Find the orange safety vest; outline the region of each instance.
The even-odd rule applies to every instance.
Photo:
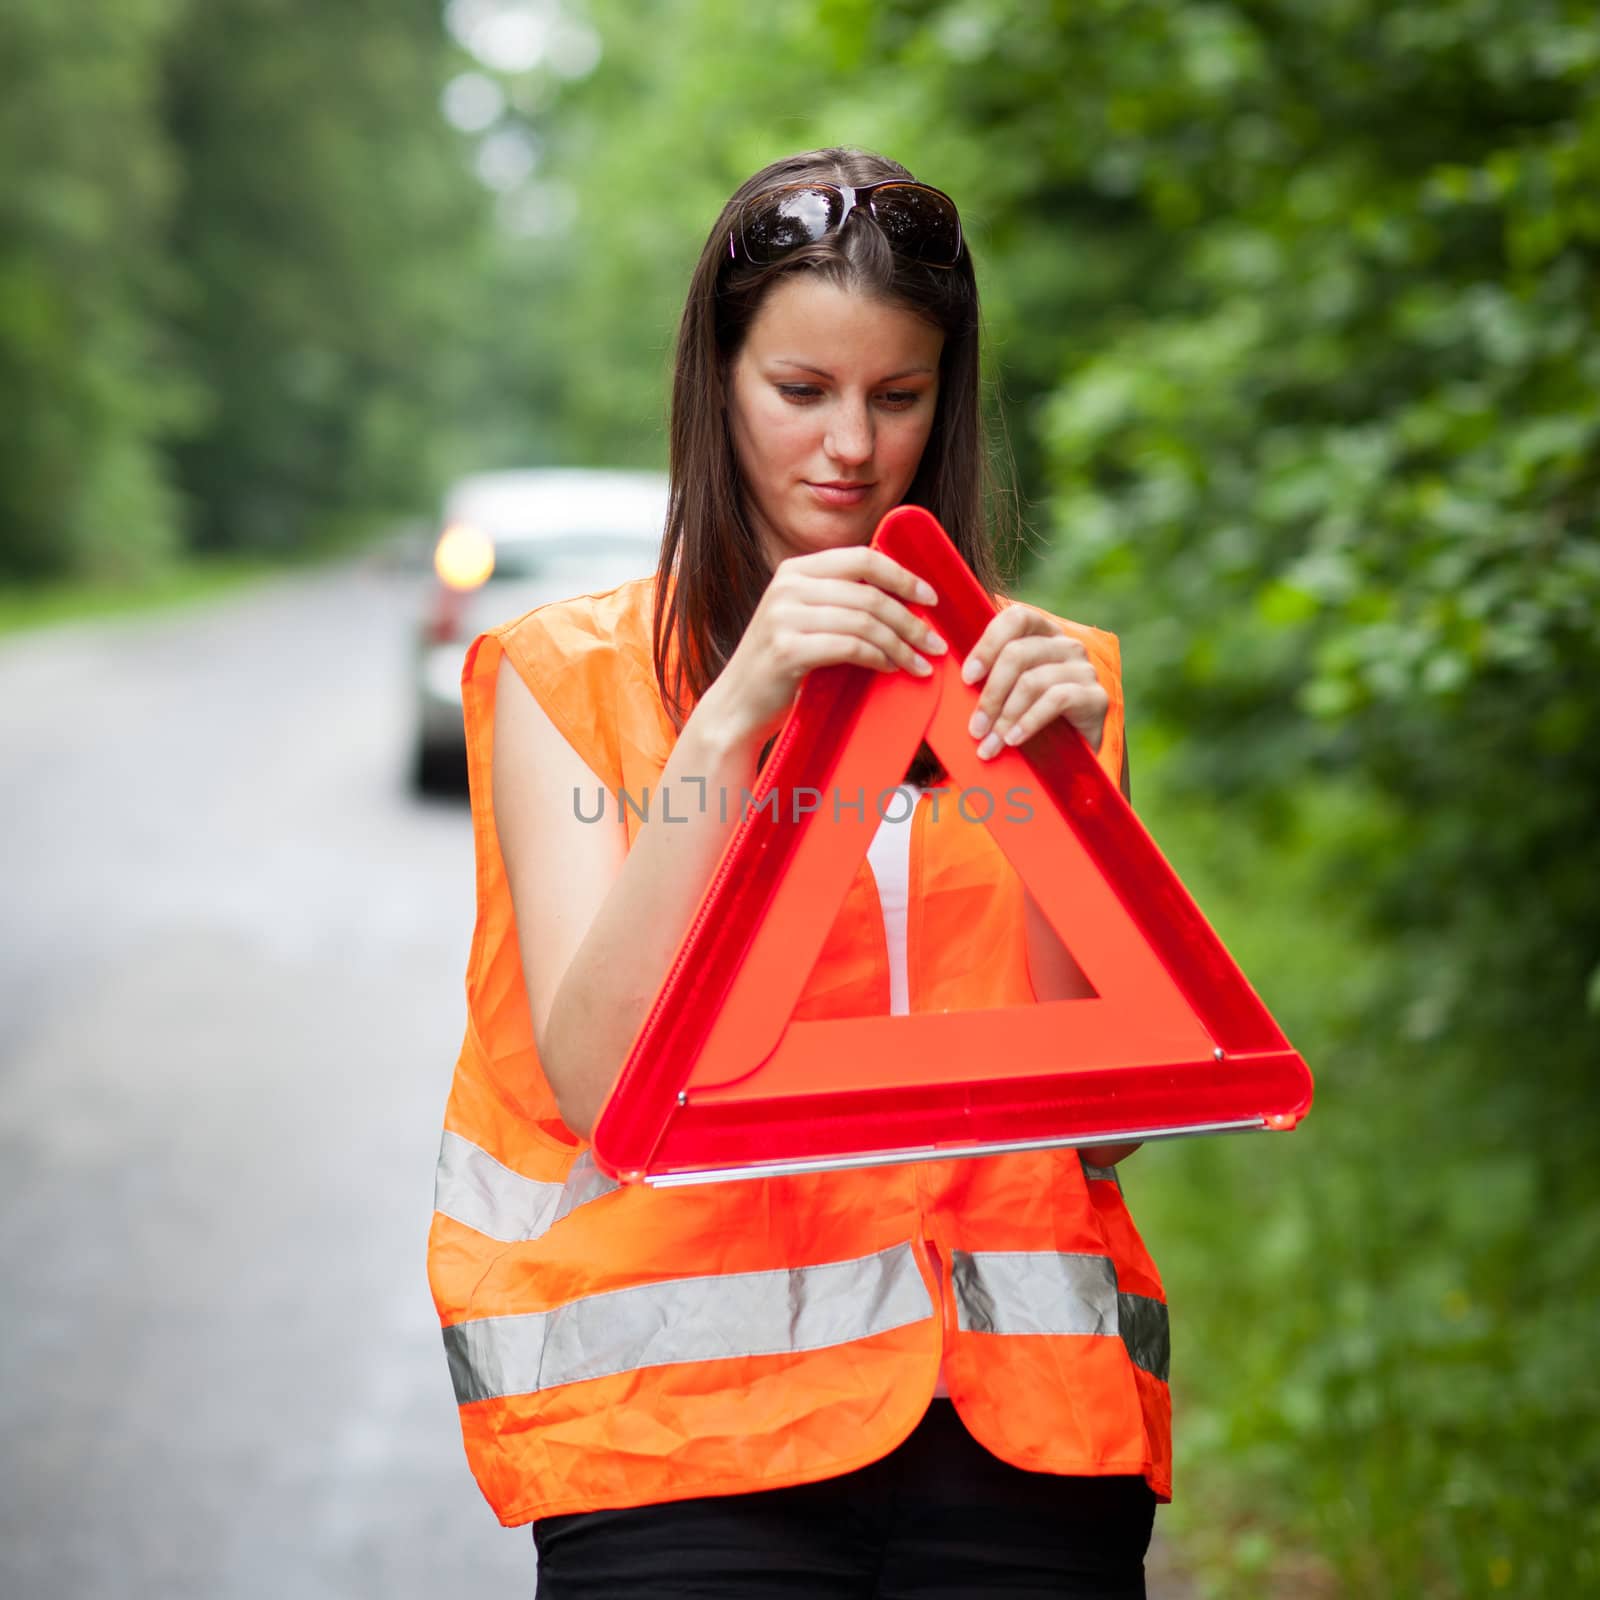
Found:
[[[659,1189],[612,1182],[561,1120],[533,1043],[514,915],[491,809],[494,695],[502,652],[608,793],[607,807],[655,788],[675,740],[650,660],[654,577],[538,608],[475,639],[465,659],[463,687],[477,871],[477,916],[467,975],[467,1025],[445,1117],[428,1259],[471,1469],[506,1526],[550,1515],[786,1486],[845,1473],[887,1455],[925,1414],[943,1359],[952,1402],[973,1436],[995,1455],[1024,1468],[1061,1474],[1140,1474],[1163,1501],[1171,1496],[1167,1310],[1160,1280],[1127,1211],[1117,1176],[1061,1149]],[[1031,1004],[1022,883],[984,825],[965,820],[949,785],[923,794],[911,819],[907,961],[911,1011]],[[880,906],[864,859],[803,993],[797,1018],[889,1013],[888,957]],[[1099,758],[1115,778],[1124,750],[1119,655],[1115,636],[1053,618],[1086,646],[1111,702]],[[630,846],[643,820],[625,805]]]

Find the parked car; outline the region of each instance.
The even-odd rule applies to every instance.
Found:
[[[542,469],[482,473],[459,480],[446,492],[415,652],[416,717],[410,781],[422,793],[459,787],[466,770],[460,679],[466,647],[478,633],[546,602],[602,590],[655,571],[667,511],[667,480],[663,474],[624,470]]]

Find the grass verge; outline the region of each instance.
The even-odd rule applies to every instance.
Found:
[[[342,559],[379,545],[391,544],[396,557],[419,560],[409,546],[421,547],[423,525],[393,514],[368,514],[322,525],[314,542],[304,547],[270,555],[236,552],[187,555],[140,578],[105,580],[74,578],[28,583],[0,581],[0,636],[87,618],[129,614],[197,602],[281,574]]]
[[[76,620],[140,612],[202,600],[286,570],[284,564],[256,557],[218,556],[189,558],[141,581],[54,580],[36,584],[0,583],[0,636]]]

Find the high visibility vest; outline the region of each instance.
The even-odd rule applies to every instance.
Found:
[[[477,879],[477,916],[467,972],[467,1026],[446,1111],[428,1261],[471,1470],[504,1525],[550,1515],[784,1486],[839,1475],[887,1455],[925,1414],[943,1361],[952,1402],[974,1437],[995,1455],[1024,1468],[1061,1474],[1140,1474],[1161,1499],[1171,1498],[1167,1310],[1160,1280],[1128,1213],[1117,1177],[1062,1149],[667,1188],[614,1184],[561,1120],[533,1042],[515,921],[490,803],[496,673],[503,654],[591,769],[611,806],[655,788],[675,740],[650,661],[654,578],[538,608],[475,639],[462,671]],[[949,784],[922,794],[911,820],[907,965],[911,1011],[1031,1004],[1022,883],[981,820],[969,821]],[[798,1018],[889,1013],[888,957],[880,906],[864,859],[803,993]],[[1115,777],[1122,763],[1124,717],[1115,637],[1054,618],[1085,645],[1111,701],[1099,758]],[[630,845],[644,821],[624,804]]]

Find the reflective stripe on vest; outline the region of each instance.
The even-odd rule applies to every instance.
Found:
[[[1121,1338],[1133,1363],[1165,1382],[1169,1378],[1170,1348],[1167,1305],[1157,1299],[1118,1291],[1115,1264],[1105,1256],[1039,1251],[1007,1252],[969,1252],[953,1251],[952,1269],[960,1329],[967,1332],[1004,1335],[1100,1335]]]
[[[935,1311],[909,1243],[859,1258],[799,1268],[671,1279],[593,1295],[544,1312],[478,1319],[445,1326],[443,1333],[458,1404],[466,1405],[665,1364],[787,1354],[846,1344],[932,1317]]]
[[[618,1183],[600,1171],[587,1150],[575,1161],[564,1182],[537,1181],[506,1167],[482,1148],[448,1129],[443,1135],[436,1173],[435,1210],[487,1237],[507,1243],[532,1241],[582,1204],[619,1188]]]

